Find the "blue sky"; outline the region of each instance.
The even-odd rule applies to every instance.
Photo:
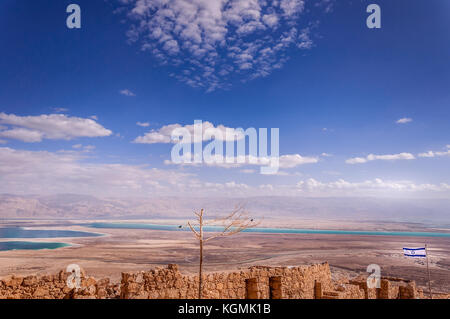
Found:
[[[445,1],[375,1],[381,8],[382,29],[366,28],[367,1],[304,1],[296,0],[266,1],[251,0],[221,1],[169,1],[165,7],[158,0],[142,1],[49,1],[3,0],[0,5],[0,155],[2,183],[0,193],[47,193],[70,192],[90,193],[101,196],[178,194],[245,195],[342,196],[352,195],[450,197],[450,129],[448,123],[450,112],[450,33],[450,4]],[[277,175],[260,175],[258,166],[246,165],[230,168],[216,167],[167,165],[173,143],[154,143],[151,132],[162,133],[167,125],[191,125],[197,119],[231,128],[280,128],[280,155],[287,156]],[[82,27],[78,30],[66,28],[66,5],[77,2],[81,8]],[[132,142],[150,132],[151,143]]]

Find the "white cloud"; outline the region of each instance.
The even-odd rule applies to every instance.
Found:
[[[354,157],[356,158],[347,159],[346,162],[348,164],[355,164],[366,163],[368,159],[360,157]]]
[[[172,132],[176,129],[186,129],[191,135],[192,142],[207,141],[211,139],[206,133],[211,136],[213,134],[216,140],[231,141],[243,138],[244,135],[234,128],[230,128],[223,125],[214,126],[211,122],[206,121],[196,124],[186,125],[176,124],[172,124],[164,126],[157,130],[151,130],[142,136],[138,136],[134,141],[134,143],[148,144],[163,143],[175,143],[179,141],[172,141]],[[200,131],[201,129],[201,136],[194,135],[196,128]]]
[[[410,153],[400,153],[398,154],[394,154],[380,155],[370,154],[366,157],[358,157],[347,159],[346,162],[348,164],[356,164],[365,163],[370,161],[381,160],[391,161],[398,160],[411,160],[415,159],[414,155]]]
[[[450,156],[450,148],[449,150],[443,151],[430,151],[418,154],[419,157],[431,158],[436,157],[446,156]],[[448,148],[448,145],[447,146]]]
[[[241,183],[237,183],[233,181],[229,182],[227,182],[225,183],[225,187],[229,188],[238,189],[248,189],[249,187],[248,185]]]
[[[309,20],[305,13],[305,0],[281,0],[271,1],[249,0],[131,0],[129,1],[120,1],[124,6],[122,11],[128,12],[127,17],[132,23],[127,33],[129,42],[140,44],[141,50],[150,52],[165,65],[172,65],[184,71],[171,74],[177,79],[193,87],[202,87],[208,91],[229,87],[232,78],[239,78],[244,81],[269,75],[273,70],[281,68],[287,60],[286,53],[290,48],[309,49],[314,44],[310,38],[310,27],[316,23],[317,18]],[[313,11],[318,6],[311,6]]]
[[[283,168],[292,168],[300,165],[317,163],[319,158],[315,157],[304,157],[298,154],[293,154],[291,155],[284,155],[280,156],[280,167]]]
[[[369,161],[376,160],[390,160],[388,161],[395,160],[410,160],[415,159],[414,155],[413,155],[410,153],[398,153],[400,154],[384,155],[375,155],[371,154],[367,156],[367,158]]]
[[[33,116],[19,116],[11,114],[0,113],[0,123],[13,127],[0,132],[0,137],[20,140],[26,142],[39,142],[45,139],[57,139],[70,140],[79,137],[102,137],[111,135],[113,132],[105,128],[92,119],[66,116],[68,115],[56,114]]]
[[[135,93],[134,93],[131,91],[127,89],[122,89],[124,90],[120,90],[119,93],[123,95],[132,97],[136,96]]]
[[[281,176],[289,176],[294,175],[286,171],[280,170],[279,170],[275,173],[266,173],[265,175]]]
[[[347,159],[346,162],[348,164],[354,164],[365,163],[370,161],[379,160],[386,160],[390,161],[397,160],[411,160],[416,159],[414,155],[410,153],[398,153],[400,154],[382,155],[377,155],[371,154],[366,157],[358,157]],[[431,151],[423,152],[416,155],[419,157],[426,158],[430,158],[446,156],[450,156],[450,149],[448,149],[450,145],[446,145],[447,150],[443,151]]]
[[[269,166],[276,163],[275,158],[273,157],[257,157],[249,155],[241,156],[228,157],[220,155],[213,155],[211,159],[207,161],[203,161],[202,163],[195,163],[192,154],[183,154],[187,161],[183,163],[174,163],[169,160],[163,161],[167,165],[197,166],[204,165],[213,167],[234,168],[253,165],[256,166]],[[307,157],[296,154],[291,154],[289,155],[283,155],[278,157],[279,164],[279,168],[292,168],[306,164],[313,164],[318,162],[318,157]],[[286,172],[278,172],[274,175],[286,175]],[[246,171],[247,174],[250,171]]]
[[[139,196],[166,196],[179,195],[185,193],[198,196],[262,196],[266,195],[307,196],[347,196],[388,195],[410,193],[432,193],[441,194],[450,191],[449,183],[431,184],[418,184],[411,181],[391,181],[378,178],[357,182],[353,182],[342,179],[324,182],[311,178],[287,185],[277,185],[264,183],[253,185],[232,180],[221,183],[199,180],[196,176],[179,170],[151,168],[145,165],[131,165],[111,163],[90,162],[89,153],[74,151],[65,151],[55,152],[18,150],[6,147],[0,147],[0,193],[27,194],[43,194],[78,193],[100,196],[134,197]],[[81,150],[81,145],[74,148]]]
[[[28,143],[38,142],[42,141],[43,137],[43,133],[38,131],[22,128],[14,128],[12,129],[6,130],[0,132],[0,137],[6,138],[9,139],[13,139],[20,140],[24,142],[30,142]]]
[[[191,174],[167,170],[161,170],[144,166],[120,164],[89,163],[85,153],[72,151],[66,152],[54,152],[17,150],[5,147],[0,147],[0,174],[2,182],[0,186],[0,193],[34,194],[51,193],[82,193],[94,195],[129,196],[155,194],[159,192],[163,194],[169,189],[174,190],[175,185],[187,182],[188,178],[192,178]]]
[[[274,27],[278,24],[279,20],[278,16],[275,14],[266,14],[262,16],[262,21],[268,26],[273,28]]]
[[[149,127],[150,125],[150,123],[146,122],[137,122],[136,125],[143,127]]]
[[[401,192],[420,192],[424,191],[441,192],[450,190],[450,185],[443,183],[437,185],[435,184],[416,184],[410,181],[387,181],[377,178],[360,182],[351,182],[341,179],[331,182],[321,182],[311,178],[304,181],[303,180],[297,183],[297,187],[299,190],[307,192],[326,193],[330,194],[335,193],[351,195],[355,192],[368,194],[375,193],[396,191]]]
[[[421,157],[429,157],[429,158],[437,156],[436,155],[436,153],[432,151],[428,151],[428,152],[419,153],[418,156]]]
[[[404,124],[414,121],[412,120],[414,119],[410,118],[404,117],[406,118],[401,118],[395,122],[398,124]]]
[[[305,2],[301,0],[281,0],[280,3],[280,7],[283,11],[286,16],[292,16],[303,11]]]

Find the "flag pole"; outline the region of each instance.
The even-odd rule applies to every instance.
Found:
[[[430,270],[429,269],[428,257],[427,244],[425,244],[426,261],[427,267],[428,277],[428,281],[429,291],[430,299],[432,299],[431,282]]]

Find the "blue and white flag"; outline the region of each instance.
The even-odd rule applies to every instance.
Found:
[[[421,247],[423,248],[403,248],[404,254],[404,256],[409,257],[426,257],[426,252],[425,247]]]

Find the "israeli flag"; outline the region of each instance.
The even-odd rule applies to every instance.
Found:
[[[409,257],[426,257],[426,252],[425,247],[421,248],[403,248],[404,254],[404,256]]]

